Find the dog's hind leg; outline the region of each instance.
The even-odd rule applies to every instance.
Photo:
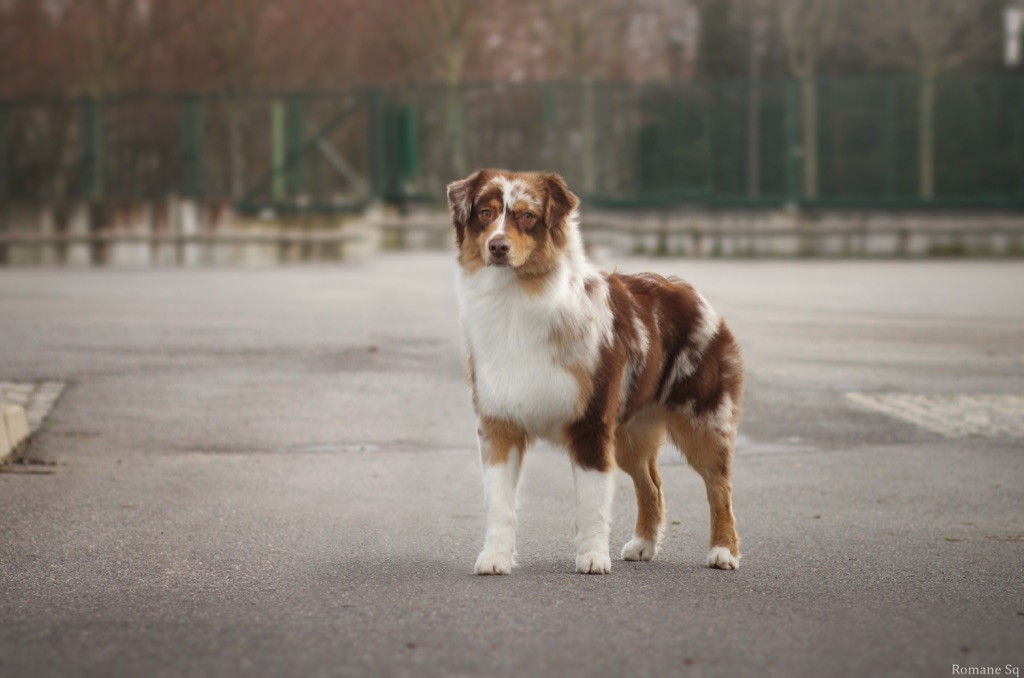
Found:
[[[522,458],[527,442],[527,437],[521,429],[505,422],[484,419],[479,423],[478,438],[483,474],[487,522],[487,527],[484,546],[475,563],[475,572],[480,575],[509,574],[515,562],[516,492],[521,469]]]
[[[690,465],[704,479],[710,510],[710,549],[707,561],[709,567],[729,570],[738,569],[740,556],[739,541],[732,506],[731,473],[738,413],[731,398],[726,395],[715,409],[695,415],[691,412],[675,412],[670,415],[668,429],[673,442],[684,454]]]
[[[621,553],[623,559],[629,561],[649,561],[657,554],[663,534],[664,524],[664,501],[660,476],[657,465],[657,459],[665,434],[665,424],[657,415],[642,412],[630,422],[619,427],[616,436],[616,459],[618,464],[633,480],[637,502],[637,519],[633,538],[623,546]]]

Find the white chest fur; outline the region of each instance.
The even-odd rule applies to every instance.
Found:
[[[598,329],[595,323],[587,322],[588,309],[581,302],[582,288],[574,295],[565,271],[543,294],[529,294],[515,281],[513,273],[507,269],[485,268],[471,275],[459,272],[458,289],[463,326],[474,364],[477,405],[481,415],[518,422],[534,436],[556,438],[562,425],[570,422],[579,408],[580,387],[577,379],[556,360],[556,347],[552,341],[552,332],[558,323],[572,322],[578,326],[590,328],[579,341],[580,358],[588,363],[597,359]]]

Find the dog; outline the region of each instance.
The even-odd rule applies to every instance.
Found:
[[[709,567],[732,571],[739,566],[740,551],[732,505],[731,469],[742,396],[743,362],[734,336],[704,298],[687,282],[648,273],[633,275],[599,272],[586,259],[579,228],[578,199],[558,174],[481,170],[446,186],[457,248],[457,296],[467,348],[472,401],[478,418],[478,442],[484,481],[487,529],[474,570],[479,575],[509,574],[515,564],[516,490],[524,454],[532,440],[544,439],[569,450],[575,490],[577,572],[593,574],[610,573],[609,538],[615,467],[623,469],[634,481],[637,503],[636,531],[620,552],[625,561],[650,561],[658,552],[664,532],[664,497],[656,459],[667,435],[705,482],[710,509]]]

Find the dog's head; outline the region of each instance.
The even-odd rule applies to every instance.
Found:
[[[546,273],[555,267],[576,227],[574,216],[579,200],[568,188],[561,176],[550,173],[523,173],[500,170],[480,170],[463,179],[449,184],[447,189],[461,265],[472,272],[486,266],[509,267],[518,273],[530,275]]]

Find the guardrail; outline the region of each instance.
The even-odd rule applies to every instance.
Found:
[[[147,265],[258,264],[345,259],[359,251],[361,257],[380,249],[451,249],[453,241],[449,217],[441,211],[417,211],[403,216],[392,210],[374,209],[362,215],[326,217],[283,215],[253,219],[180,201],[162,212],[176,216],[156,218],[157,208],[136,206],[135,211],[121,212],[120,221],[102,221],[83,206],[74,218],[56,225],[52,211],[25,215],[21,230],[0,229],[0,264]],[[594,247],[609,247],[619,255],[634,254],[698,257],[733,257],[814,256],[833,257],[1024,256],[1024,214],[952,211],[944,213],[777,210],[773,209],[608,211],[595,208],[585,212],[582,227],[585,244]]]
[[[346,233],[285,233],[263,234],[229,233],[163,234],[149,234],[100,231],[86,234],[50,234],[0,233],[0,246],[46,246],[84,244],[89,245],[112,244],[160,244],[183,245],[189,244],[266,245],[343,244],[366,240],[366,234]]]

